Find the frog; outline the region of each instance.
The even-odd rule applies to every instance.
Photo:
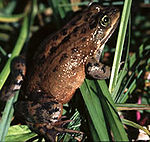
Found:
[[[62,28],[55,33],[47,37],[41,44],[32,58],[31,64],[26,67],[24,59],[20,61],[18,60],[16,80],[13,86],[10,94],[12,94],[21,88],[21,95],[23,94],[25,96],[25,100],[19,102],[14,106],[25,120],[30,129],[31,129],[48,140],[53,142],[56,141],[56,135],[60,133],[78,133],[82,134],[83,132],[67,129],[63,126],[71,120],[64,120],[62,115],[63,111],[63,105],[69,102],[73,96],[76,90],[81,86],[85,79],[86,75],[88,75],[95,79],[105,79],[109,78],[111,68],[100,62],[99,62],[104,46],[107,41],[111,36],[115,30],[117,26],[119,21],[120,13],[118,9],[114,7],[104,7],[97,3],[92,3],[80,13],[71,20]]]

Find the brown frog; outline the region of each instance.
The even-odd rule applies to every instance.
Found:
[[[20,76],[20,82],[18,78],[15,84],[15,91],[18,90],[21,85],[23,78],[25,78],[22,88],[23,92],[26,97],[26,100],[21,102],[16,105],[16,109],[20,109],[20,112],[24,117],[29,127],[39,134],[43,136],[52,141],[55,141],[56,134],[60,132],[80,133],[81,132],[65,129],[63,127],[69,120],[63,121],[61,120],[62,116],[63,104],[69,102],[77,88],[79,88],[83,82],[85,78],[85,72],[94,78],[99,79],[105,79],[109,77],[110,73],[110,68],[106,66],[99,62],[99,58],[105,44],[116,28],[119,18],[120,14],[117,8],[111,7],[103,7],[96,3],[93,3],[81,13],[75,17],[65,26],[55,34],[48,37],[40,47],[33,57],[32,64],[27,70],[26,76],[24,71],[21,70],[24,69],[24,61],[21,62],[22,65],[18,69],[18,76]]]

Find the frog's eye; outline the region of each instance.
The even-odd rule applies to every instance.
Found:
[[[106,15],[105,15],[101,18],[100,23],[103,27],[107,27],[108,26],[110,22],[110,18]]]

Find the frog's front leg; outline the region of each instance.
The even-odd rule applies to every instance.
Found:
[[[71,121],[69,120],[64,120],[64,121],[60,118],[62,118],[63,105],[60,103],[50,100],[47,99],[42,102],[28,101],[26,102],[18,102],[15,107],[17,108],[17,112],[19,113],[25,118],[26,122],[30,129],[31,129],[40,135],[53,142],[57,140],[56,139],[57,134],[62,133],[67,133],[65,132],[72,133],[83,133],[78,131],[63,128],[63,126],[67,123]]]
[[[92,58],[91,58],[87,61],[86,66],[86,70],[87,74],[88,74],[92,77],[96,79],[106,79],[110,77],[110,67],[107,66],[99,62],[97,62],[97,61],[94,57]]]
[[[26,71],[25,58],[23,56],[19,56],[15,58],[14,58],[12,62],[11,63],[11,71],[12,81],[9,87],[5,89],[4,87],[4,90],[2,92],[1,100],[6,101],[11,97],[15,95],[16,91],[20,90],[22,83],[23,82]]]

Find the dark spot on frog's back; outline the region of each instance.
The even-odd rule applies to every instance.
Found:
[[[73,33],[76,33],[78,31],[79,27],[77,27],[73,29]]]
[[[87,22],[88,22],[89,16],[92,15],[92,12],[88,12],[84,18],[84,21]]]
[[[62,44],[66,42],[70,39],[70,35],[67,36],[63,39],[61,43],[62,43]]]
[[[79,16],[71,22],[71,25],[74,25],[72,26],[76,25],[76,21],[77,22],[83,17],[81,15]]]
[[[68,57],[67,53],[64,53],[61,57],[59,61],[60,64],[64,59],[68,58]]]
[[[58,39],[58,35],[54,35],[52,38],[53,42],[54,41]]]
[[[90,29],[96,28],[97,24],[97,22],[95,21],[91,22],[89,24]]]
[[[56,53],[57,47],[53,46],[50,50],[50,55],[53,55],[51,54]]]
[[[63,36],[67,34],[67,30],[69,29],[65,28],[61,31],[61,35],[63,35]]]
[[[53,70],[51,71],[55,72],[58,71],[58,66],[55,66]]]
[[[38,76],[39,74],[39,78],[41,78],[43,75],[43,73],[39,72]]]
[[[85,22],[88,22],[89,17],[86,16],[84,19]]]
[[[38,105],[38,103],[34,101],[30,104],[31,106],[32,107],[36,107],[34,106]]]
[[[85,34],[86,32],[86,28],[82,28],[81,33],[81,34]]]
[[[38,63],[40,65],[42,65],[45,61],[46,57],[45,59],[45,56],[43,56],[39,58]]]
[[[86,37],[84,37],[83,39],[82,37],[82,42],[85,42],[86,41]]]

